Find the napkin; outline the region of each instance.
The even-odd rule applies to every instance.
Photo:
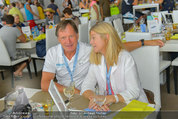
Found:
[[[154,111],[155,111],[155,108],[150,107],[149,108],[148,103],[141,102],[136,100],[133,100],[125,107],[117,114],[115,116],[113,119],[144,119],[146,117]]]

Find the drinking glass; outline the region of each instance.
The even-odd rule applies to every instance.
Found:
[[[103,104],[104,106],[105,100],[106,102],[106,97],[107,93],[108,92],[104,91],[103,94],[99,95],[95,95],[94,98],[95,103],[101,107]]]
[[[71,82],[69,86],[64,88],[63,91],[64,95],[67,97],[68,97],[69,102],[70,104],[70,100],[73,95],[74,95],[75,89],[75,82]]]

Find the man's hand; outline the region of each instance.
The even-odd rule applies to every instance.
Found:
[[[164,42],[163,41],[159,39],[154,39],[156,40],[145,40],[144,43],[146,46],[156,46],[163,47],[164,46]]]
[[[80,89],[79,91],[76,87],[75,89],[75,94],[80,94]]]

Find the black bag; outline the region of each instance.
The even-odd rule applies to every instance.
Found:
[[[46,54],[46,40],[44,39],[39,41],[36,43],[36,53],[38,57],[44,57]]]

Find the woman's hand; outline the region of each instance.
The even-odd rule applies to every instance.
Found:
[[[96,110],[97,111],[101,111],[101,110],[100,106],[96,104],[95,99],[93,96],[89,98],[90,102],[89,103],[89,108],[92,109]]]
[[[114,95],[108,95],[106,96],[106,100],[104,104],[104,105],[108,105],[108,106],[113,103],[115,103],[116,100],[115,99]]]
[[[109,104],[105,104],[106,100],[107,101],[106,97],[103,101],[103,105],[101,106],[100,106],[97,104],[96,104],[95,100],[96,102],[97,98],[101,98],[101,95],[97,96],[94,96],[89,98],[90,102],[89,103],[89,108],[92,109],[96,110],[97,111],[109,111],[110,109],[109,108]],[[109,100],[110,102],[110,99]]]

